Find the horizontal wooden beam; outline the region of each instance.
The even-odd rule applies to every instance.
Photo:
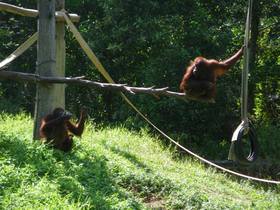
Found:
[[[1,2],[0,3],[0,11],[7,12],[8,12],[19,15],[23,16],[32,17],[37,17],[39,13],[38,10],[30,9],[25,8],[12,5],[7,3]],[[69,16],[72,22],[79,22],[80,18],[81,17],[76,14],[69,14]],[[60,22],[61,22],[65,21],[63,16],[62,12],[58,11],[56,13],[56,20]]]
[[[6,79],[24,82],[39,83],[61,83],[79,85],[102,90],[113,91],[118,91],[131,94],[141,93],[144,94],[149,94],[157,97],[162,96],[175,97],[182,100],[187,100],[185,93],[180,93],[176,92],[168,91],[168,87],[161,88],[147,87],[132,87],[125,84],[121,84],[103,83],[93,81],[85,79],[85,77],[50,77],[40,76],[36,74],[18,72],[6,71],[0,71],[0,79]]]

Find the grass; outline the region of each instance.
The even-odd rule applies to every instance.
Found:
[[[176,153],[170,149],[163,148],[159,140],[151,137],[145,130],[137,133],[130,132],[124,128],[105,128],[97,130],[91,125],[87,125],[86,131],[82,139],[76,139],[76,145],[72,152],[66,153],[51,149],[37,142],[32,142],[32,119],[24,114],[13,116],[2,114],[0,120],[0,209],[280,209],[279,187],[263,187],[252,182],[236,179],[216,171],[188,158],[180,159],[176,158]]]

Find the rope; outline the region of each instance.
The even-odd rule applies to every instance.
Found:
[[[249,58],[250,54],[249,45],[250,37],[252,13],[253,0],[249,0],[249,2],[247,14],[245,31],[244,46],[245,44],[244,55],[244,62],[242,76],[241,95],[241,119],[247,123],[248,121],[248,83],[249,63]]]
[[[254,129],[248,117],[248,80],[249,68],[250,52],[250,48],[249,44],[251,32],[251,24],[252,16],[253,0],[249,0],[247,12],[247,15],[245,27],[244,46],[245,46],[244,53],[244,58],[242,75],[241,90],[241,122],[234,132],[231,141],[231,145],[228,158],[229,160],[233,160],[240,163],[245,162],[243,163],[248,163],[252,162],[256,160],[258,156],[258,146],[257,137]],[[246,158],[243,157],[242,148],[242,140],[244,135],[249,134],[248,136],[250,141],[251,149],[249,156]]]
[[[148,123],[161,134],[166,138],[179,147],[184,151],[200,160],[201,161],[212,166],[230,174],[231,174],[244,178],[251,180],[267,183],[276,184],[280,184],[280,181],[268,180],[254,177],[245,175],[225,168],[214,163],[208,160],[207,160],[200,156],[187,149],[174,140],[166,134],[155,125],[142,113],[135,106],[122,92],[121,94],[122,98]],[[74,36],[86,54],[96,67],[98,70],[105,78],[109,82],[114,83],[113,79],[110,76],[101,63],[90,48],[81,35],[77,29],[68,17],[64,10],[63,15],[65,19],[65,20]]]
[[[1,69],[5,66],[10,63],[14,60],[19,56],[22,54],[31,46],[37,41],[38,36],[38,32],[35,33],[30,37],[22,44],[11,54],[5,59],[4,60],[0,62],[0,69]]]

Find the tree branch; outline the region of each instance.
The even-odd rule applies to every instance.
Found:
[[[18,81],[22,82],[41,83],[71,84],[77,85],[84,86],[101,90],[114,91],[120,91],[125,93],[134,94],[140,93],[145,94],[149,94],[155,96],[162,96],[175,97],[182,100],[186,101],[188,99],[184,93],[168,91],[168,87],[161,88],[149,87],[132,87],[125,84],[120,84],[104,83],[87,80],[84,76],[80,77],[52,77],[40,76],[36,74],[26,73],[7,71],[0,71],[0,79],[5,79]]]

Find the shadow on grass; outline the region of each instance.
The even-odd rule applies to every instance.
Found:
[[[72,153],[65,153],[55,150],[46,148],[45,146],[27,139],[17,137],[15,134],[7,134],[0,131],[0,155],[3,159],[8,158],[11,164],[15,165],[19,170],[26,167],[30,168],[30,175],[33,182],[39,181],[43,177],[49,180],[52,184],[55,183],[59,189],[61,196],[68,196],[71,202],[85,204],[85,208],[102,209],[142,209],[142,205],[126,194],[114,179],[114,175],[112,169],[108,168],[108,161],[104,155],[100,155],[94,148],[88,148],[84,151],[82,148],[76,147]],[[142,180],[141,176],[135,178],[133,174],[129,179],[134,179],[133,181],[127,180],[127,185],[135,186],[135,181],[139,188],[139,192],[145,192],[146,187],[149,191],[143,196],[148,197],[162,191],[162,186],[172,189],[172,186],[168,187],[169,180],[163,180],[161,177],[153,176],[147,180]],[[115,153],[127,159],[138,167],[143,168],[146,172],[151,170],[148,166],[144,164],[134,155],[126,151],[110,145],[109,149]],[[9,183],[13,187],[9,189],[16,189],[20,187],[23,180],[19,177],[17,182]],[[271,186],[258,184],[254,184],[256,188],[267,189],[271,189]],[[240,182],[235,176],[228,179]],[[158,186],[154,186],[157,182],[162,183]]]
[[[2,132],[0,134],[0,153],[2,157],[10,159],[12,164],[19,169],[27,166],[32,169],[31,176],[38,177],[38,181],[43,177],[48,179],[49,181],[58,185],[62,197],[68,195],[71,202],[78,202],[84,204],[86,208],[101,209],[121,209],[125,208],[136,209],[142,209],[142,205],[126,194],[112,179],[113,175],[107,166],[107,160],[105,156],[99,154],[93,149],[85,151],[79,148],[75,148],[73,152],[67,153],[52,149],[47,149],[46,146],[39,143],[27,143],[28,140],[21,139],[13,135],[9,135]]]
[[[110,146],[106,145],[106,147],[116,154],[121,156],[125,158],[131,162],[133,164],[138,167],[143,169],[147,172],[152,172],[152,170],[145,164],[138,160],[137,156],[136,156],[126,151],[114,146]]]

